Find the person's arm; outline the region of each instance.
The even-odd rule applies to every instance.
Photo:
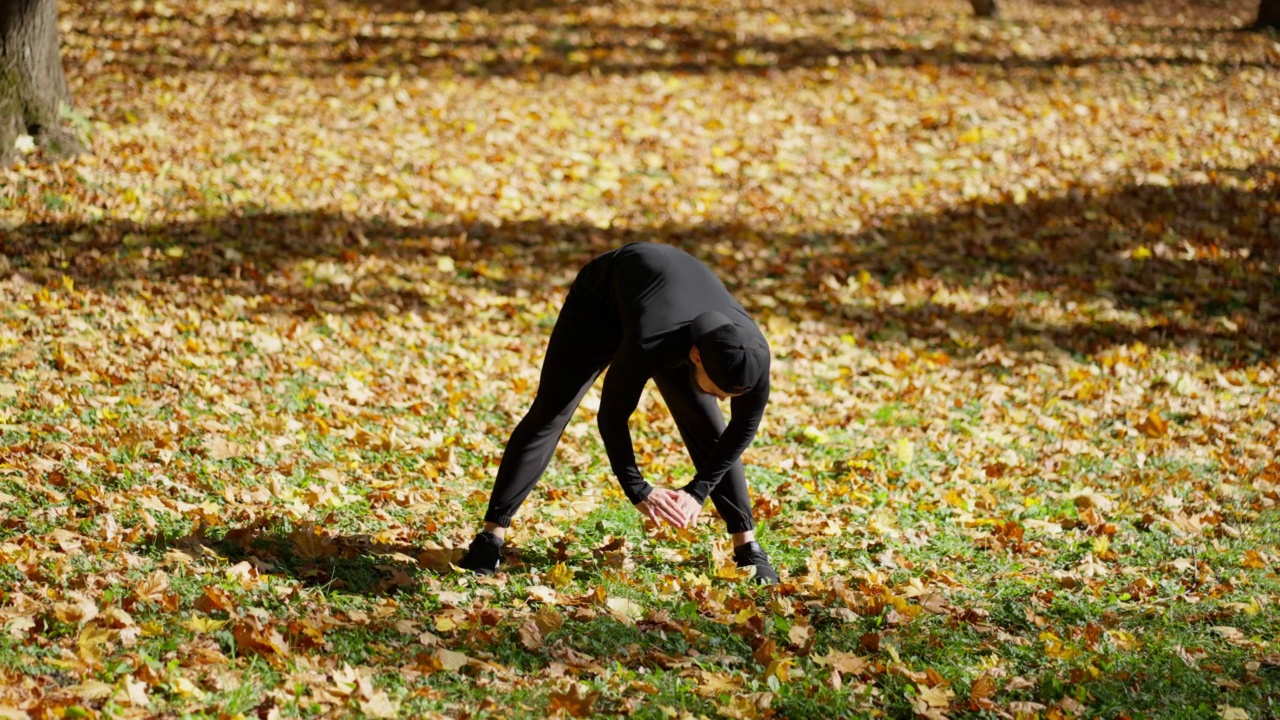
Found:
[[[608,370],[603,384],[597,423],[612,469],[624,493],[634,505],[645,500],[653,490],[652,486],[644,480],[636,464],[628,422],[637,406],[644,387],[649,377],[625,343]]]
[[[731,418],[725,430],[721,435],[707,463],[681,491],[689,494],[700,503],[704,502],[714,488],[753,440],[758,428],[769,398],[769,386],[766,375],[765,380],[749,393],[732,398],[730,402]]]

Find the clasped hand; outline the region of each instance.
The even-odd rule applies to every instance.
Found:
[[[685,528],[693,526],[703,506],[693,496],[685,492],[663,488],[655,488],[646,499],[635,505],[642,514],[656,522],[662,520],[676,527]]]

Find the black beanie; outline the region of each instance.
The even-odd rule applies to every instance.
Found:
[[[734,324],[730,319],[718,312],[711,311],[699,315],[691,325],[690,332],[701,357],[702,365],[711,381],[720,389],[729,394],[740,394],[748,391],[756,385],[768,363],[769,357],[767,347],[759,337],[748,329]]]

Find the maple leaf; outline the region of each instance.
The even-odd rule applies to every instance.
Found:
[[[871,671],[873,665],[862,657],[830,648],[825,656],[815,656],[813,659],[816,664],[833,668],[844,674],[861,676]]]
[[[69,601],[55,604],[54,609],[55,617],[64,622],[81,624],[88,623],[99,615],[99,609],[97,605],[92,599],[81,593],[73,591],[67,594]]]
[[[717,706],[717,712],[720,716],[742,720],[759,720],[773,716],[773,712],[770,708],[773,696],[768,693],[759,693],[755,694],[746,694],[734,696],[727,704]]]
[[[793,624],[788,633],[788,638],[792,645],[803,648],[809,643],[813,636],[813,627],[806,623],[798,622]]]
[[[926,703],[929,708],[945,708],[949,706],[955,695],[948,687],[938,686],[918,688],[918,700]]]
[[[287,642],[275,627],[266,627],[256,618],[250,616],[241,618],[234,623],[232,630],[237,646],[246,651],[261,655],[273,664],[280,664],[291,653]]]
[[[985,672],[972,683],[970,690],[970,698],[977,703],[982,704],[989,702],[991,697],[995,694],[997,688],[995,681],[989,672]]]
[[[228,621],[201,617],[194,617],[185,622],[185,626],[193,632],[199,634],[209,633],[217,631],[226,625]]]
[[[573,579],[573,572],[562,562],[557,562],[546,574],[546,580],[554,587],[558,589],[562,589],[571,583]]]
[[[718,673],[702,671],[699,676],[701,678],[697,690],[699,694],[711,697],[727,693],[734,693],[741,687],[741,683],[737,678],[726,673]]]
[[[200,611],[208,613],[214,611],[233,612],[236,607],[235,599],[224,589],[213,585],[205,586],[202,596],[195,602],[195,608]]]
[[[627,598],[617,597],[609,597],[606,604],[612,614],[619,619],[628,624],[644,618],[646,612],[643,606],[636,602]]]
[[[358,699],[359,710],[365,715],[373,718],[391,718],[399,716],[399,703],[392,701],[384,690],[375,690],[366,698]]]
[[[143,601],[160,602],[169,588],[168,574],[161,570],[156,570],[134,586],[134,598]]]
[[[551,693],[549,700],[549,710],[553,713],[563,713],[573,717],[585,717],[591,715],[595,704],[600,696],[600,692],[593,691],[583,695],[581,684],[573,683],[567,692]]]
[[[472,662],[471,658],[464,654],[443,648],[438,648],[433,657],[439,669],[452,672],[458,670]]]
[[[67,690],[72,696],[80,698],[93,703],[97,703],[105,700],[111,697],[115,692],[115,688],[111,685],[101,681],[90,679],[76,685],[68,687]]]
[[[781,683],[786,683],[790,681],[791,675],[797,664],[794,657],[775,656],[766,667],[764,675],[766,679],[774,678]]]
[[[290,533],[289,539],[292,550],[300,558],[306,560],[316,560],[331,557],[338,553],[338,548],[332,539],[313,526],[309,525],[304,525]]]
[[[1168,431],[1168,422],[1164,420],[1160,412],[1153,408],[1136,426],[1137,430],[1148,437],[1157,438],[1165,436]]]

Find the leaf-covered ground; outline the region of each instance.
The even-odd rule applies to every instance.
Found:
[[[965,2],[684,0],[468,3],[143,0],[60,4],[65,59],[77,107],[68,121],[93,144],[90,157],[0,169],[0,717],[546,716],[632,713],[641,717],[1270,718],[1280,713],[1280,465],[1275,458],[1280,418],[1280,41],[1232,30],[1250,22],[1256,2],[1003,2],[1003,21],[974,21]],[[727,541],[713,516],[691,533],[644,527],[617,489],[594,429],[594,390],[569,428],[553,466],[516,523],[509,571],[482,581],[447,571],[477,527],[503,442],[535,392],[541,352],[573,272],[595,253],[635,239],[677,244],[712,264],[766,329],[775,352],[774,400],[748,460],[761,536],[785,582],[757,591],[727,567]],[[656,392],[632,418],[639,457],[650,480],[680,486],[692,471]]]

